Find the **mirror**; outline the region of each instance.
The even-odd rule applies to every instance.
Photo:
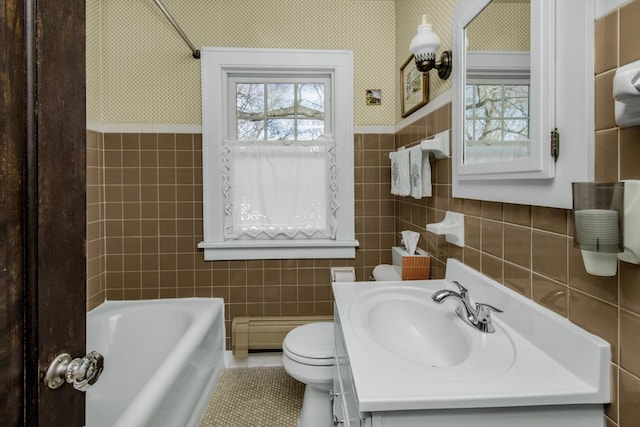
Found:
[[[594,163],[594,0],[460,0],[453,14],[452,152],[452,197],[571,209],[571,182],[593,181]],[[559,135],[559,157],[551,143],[552,132]]]
[[[454,143],[459,147],[460,155],[456,160],[460,179],[529,179],[553,177],[555,170],[550,148],[550,134],[555,124],[553,101],[553,76],[551,72],[553,52],[553,20],[544,21],[553,15],[551,0],[487,0],[462,0],[457,10],[467,7],[467,15],[456,23],[459,27],[454,30],[454,45],[458,50],[458,72],[454,78],[454,118],[459,117],[460,132],[454,132]]]
[[[515,1],[493,0],[477,15],[471,21],[465,28],[466,54],[463,149],[462,163],[467,165],[498,162],[529,158],[531,154],[529,127],[530,51],[530,0]]]

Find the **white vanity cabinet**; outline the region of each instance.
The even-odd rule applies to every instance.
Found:
[[[336,310],[334,325],[335,353],[335,364],[332,395],[333,401],[334,425],[340,427],[362,427],[371,425],[371,419],[368,415],[359,411],[357,397],[351,371],[348,354],[347,353],[342,332],[340,320]]]

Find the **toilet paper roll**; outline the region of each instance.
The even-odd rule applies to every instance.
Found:
[[[331,282],[354,282],[356,279],[355,275],[355,271],[353,267],[345,267],[341,268],[331,268]]]

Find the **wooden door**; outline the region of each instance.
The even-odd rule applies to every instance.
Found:
[[[0,350],[1,419],[3,426],[84,426],[84,394],[67,385],[51,391],[43,383],[44,373],[54,356],[64,351],[78,358],[85,354],[86,269],[85,250],[86,221],[85,204],[85,143],[86,135],[85,112],[85,3],[78,0],[3,0],[0,7],[0,132],[3,141],[0,150],[0,179],[2,183],[0,198],[0,331],[3,340]]]

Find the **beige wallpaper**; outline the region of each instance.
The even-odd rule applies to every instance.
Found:
[[[196,46],[326,49],[354,50],[355,72],[354,101],[355,125],[394,125],[396,74],[394,59],[395,37],[394,30],[395,0],[244,0],[240,1],[212,0],[183,1],[177,0],[164,0],[164,4]],[[107,123],[173,124],[201,124],[200,62],[192,58],[188,48],[156,6],[152,0],[89,0],[87,4],[88,30],[93,53],[87,55],[88,79],[89,119]],[[381,106],[365,106],[366,89],[382,89],[382,102]],[[95,43],[100,45],[100,55],[95,54]],[[100,28],[95,29],[97,16]]]
[[[409,50],[409,45],[416,32],[417,26],[421,23],[422,15],[426,13],[428,22],[432,24],[434,30],[439,36],[442,44],[438,53],[452,48],[452,22],[453,12],[460,0],[396,0],[395,33],[396,42],[395,47],[395,66],[394,75],[396,79],[397,91],[399,91],[399,69],[411,54]],[[430,99],[433,99],[447,91],[451,86],[451,78],[445,81],[438,78],[437,73],[433,72],[430,75]],[[399,102],[396,104],[395,121],[397,122],[401,119]]]
[[[95,122],[102,122],[102,116],[101,65],[101,9],[100,0],[86,0],[85,6],[86,11],[86,101],[87,115],[88,119]]]
[[[530,51],[530,3],[491,3],[467,26],[468,50],[517,51]]]

